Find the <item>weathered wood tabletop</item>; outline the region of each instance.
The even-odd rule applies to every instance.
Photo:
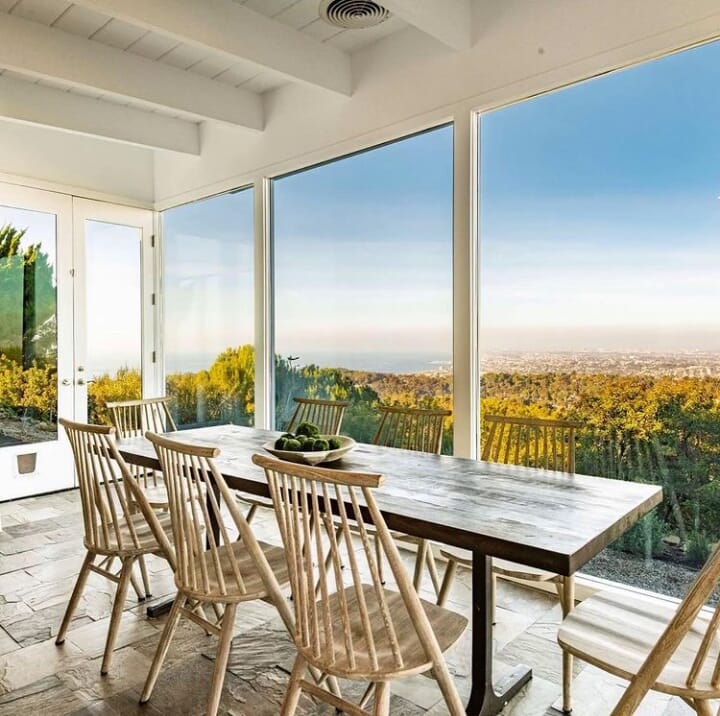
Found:
[[[362,444],[331,467],[384,474],[385,482],[374,495],[390,529],[466,549],[473,552],[473,687],[467,710],[469,714],[496,714],[532,675],[527,667],[516,668],[499,695],[492,686],[492,615],[490,611],[491,557],[499,557],[565,575],[573,574],[663,499],[660,486],[511,466]],[[231,488],[262,496],[270,496],[263,471],[251,463],[251,454],[264,451],[262,445],[279,434],[268,431],[227,425],[189,430],[167,435],[185,442],[218,446],[223,451],[216,464]],[[120,442],[120,452],[128,462],[158,468],[159,463],[150,442],[141,437]]]

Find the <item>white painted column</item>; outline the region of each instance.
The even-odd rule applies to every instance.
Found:
[[[467,109],[458,109],[454,115],[454,151],[453,222],[454,226],[453,257],[453,355],[454,377],[453,399],[454,411],[454,453],[458,456],[475,458],[477,454],[477,437],[479,398],[478,349],[477,341],[478,329],[478,246],[476,225],[477,181],[477,126],[475,114]]]
[[[272,282],[270,193],[271,189],[270,180],[265,177],[259,177],[253,182],[254,196],[254,250],[255,324],[255,426],[261,428],[272,428],[274,411],[273,388],[273,356],[274,352],[272,324],[273,313],[272,296]]]

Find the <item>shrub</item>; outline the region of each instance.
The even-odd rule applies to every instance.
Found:
[[[692,566],[699,567],[703,566],[709,557],[712,551],[711,544],[704,531],[694,530],[688,536],[686,551],[686,556],[687,560]]]

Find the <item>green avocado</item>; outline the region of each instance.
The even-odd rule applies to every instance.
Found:
[[[288,439],[285,437],[281,437],[276,440],[274,445],[275,449],[280,450],[285,450]]]
[[[315,442],[316,442],[315,438],[311,437],[303,437],[301,441],[302,449],[304,451],[313,451]]]
[[[340,439],[336,437],[333,437],[328,440],[329,448],[335,450],[333,449],[338,449],[341,447],[341,443]]]
[[[325,451],[329,449],[329,442],[324,439],[317,439],[314,443],[313,451]]]
[[[285,450],[292,451],[301,451],[302,448],[299,440],[292,438],[294,439],[287,439],[285,445]]]

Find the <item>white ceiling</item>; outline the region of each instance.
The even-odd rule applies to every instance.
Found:
[[[74,97],[89,98],[186,122],[219,120],[261,129],[264,121],[262,95],[291,82],[312,84],[347,95],[352,93],[351,54],[411,26],[432,34],[432,20],[443,26],[456,8],[456,27],[470,17],[470,0],[388,0],[385,4],[395,12],[385,23],[363,30],[345,30],[331,26],[318,16],[319,0],[144,0],[140,3],[127,0],[0,0],[0,46],[27,31],[29,38],[21,53],[8,51],[0,59],[0,72],[12,87],[16,98],[22,81],[48,88],[51,101],[58,101],[57,91],[68,93],[67,105]],[[0,118],[35,122],[37,105],[29,113],[18,99],[8,110],[0,104]],[[266,46],[250,35],[235,40],[229,27],[240,30],[256,22],[259,33],[271,32]],[[104,65],[130,80],[127,88],[117,76],[105,82],[87,66]],[[227,104],[231,111],[204,114],[200,94],[208,106]],[[248,113],[236,121],[231,105],[249,102]],[[137,91],[139,75],[149,76],[152,89]],[[70,122],[48,120],[48,126],[72,130]],[[180,96],[186,83],[185,93],[199,95],[195,103]],[[168,17],[182,17],[169,29],[162,20]],[[173,84],[176,94],[169,99],[162,90]],[[270,57],[268,46],[284,57],[276,62]],[[301,54],[296,74],[292,52]],[[78,59],[68,38],[77,38]],[[31,59],[15,59],[27,49]],[[152,16],[161,6],[166,14]],[[87,103],[75,111],[87,112]],[[244,50],[255,42],[254,52]],[[150,141],[144,133],[142,143]],[[56,63],[52,52],[61,58]]]

